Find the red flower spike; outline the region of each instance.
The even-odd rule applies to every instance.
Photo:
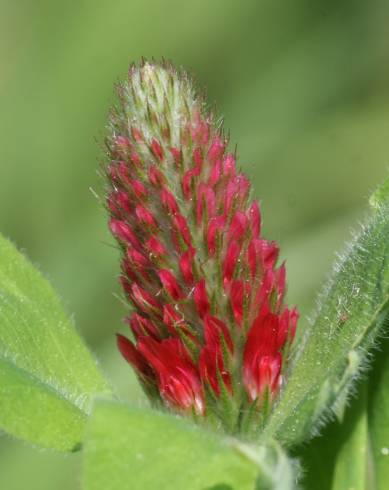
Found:
[[[118,347],[123,356],[134,367],[147,393],[155,402],[164,404],[172,410],[196,419],[213,414],[227,430],[239,431],[241,423],[255,425],[259,417],[253,416],[245,422],[248,413],[260,412],[266,418],[286,379],[285,374],[298,319],[297,310],[284,306],[285,266],[277,267],[279,248],[261,236],[261,215],[257,201],[249,202],[250,182],[237,170],[236,155],[227,152],[228,143],[216,117],[206,111],[206,103],[196,95],[188,76],[177,72],[170,64],[145,63],[139,67],[131,66],[128,78],[119,90],[119,102],[110,117],[110,133],[107,137],[108,159],[107,167],[109,227],[122,252],[120,281],[126,296],[135,310],[128,320],[135,342],[118,335]],[[142,101],[147,101],[147,107],[141,107]]]

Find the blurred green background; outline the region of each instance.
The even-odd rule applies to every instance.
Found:
[[[289,303],[297,303],[304,318],[310,313],[318,286],[323,282],[337,251],[365,211],[367,197],[388,172],[389,152],[389,2],[385,0],[293,0],[195,0],[190,2],[166,0],[82,0],[77,2],[45,0],[0,0],[0,230],[22,248],[52,282],[88,343],[92,347],[122,397],[134,403],[144,403],[130,370],[116,352],[113,333],[124,328],[120,322],[126,310],[117,298],[118,257],[106,228],[106,216],[89,189],[101,189],[96,171],[108,108],[113,100],[113,83],[124,76],[130,62],[144,57],[166,58],[186,67],[207,90],[210,101],[216,103],[231,133],[232,145],[237,141],[241,165],[253,182],[256,196],[262,201],[266,237],[279,241],[288,265]],[[0,488],[4,490],[79,489],[81,454],[66,456],[37,451],[5,437],[0,440]]]

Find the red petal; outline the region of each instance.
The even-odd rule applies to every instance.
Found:
[[[202,150],[200,147],[198,147],[194,149],[193,154],[193,160],[195,164],[195,166],[201,169],[203,161]]]
[[[135,127],[132,127],[131,130],[132,135],[136,142],[141,143],[139,142],[143,142],[143,136],[141,132]]]
[[[218,216],[211,219],[209,223],[207,234],[207,242],[208,248],[210,255],[214,255],[216,251],[217,240],[217,236],[221,233],[225,226],[226,220],[224,216]]]
[[[194,167],[194,168],[187,170],[184,175],[182,179],[182,188],[184,196],[187,200],[191,198],[192,192],[192,183],[194,178],[200,175],[200,171],[199,167]]]
[[[151,143],[151,149],[154,155],[161,161],[163,160],[164,156],[163,150],[162,147],[159,142],[155,139],[153,139]]]
[[[142,162],[138,153],[134,151],[131,151],[130,156],[131,161],[134,165],[136,167],[142,167]]]
[[[191,246],[192,240],[191,241],[191,236],[188,225],[186,219],[179,213],[173,216],[173,223],[176,229],[180,234],[180,235],[186,244],[186,245]]]
[[[225,145],[219,136],[215,136],[211,144],[207,154],[207,159],[210,161],[215,161],[216,159],[220,159],[223,155],[225,147]]]
[[[150,183],[156,187],[161,187],[159,186],[165,185],[165,178],[159,169],[154,165],[153,165],[149,167],[148,176]]]
[[[204,146],[208,144],[209,140],[210,126],[208,122],[203,119],[198,113],[195,117],[196,122],[192,129],[192,138],[195,143]]]
[[[231,282],[230,293],[230,297],[231,305],[233,313],[235,320],[239,326],[241,326],[243,317],[243,301],[244,295],[243,280],[236,280]]]
[[[118,206],[120,208],[128,213],[130,213],[132,209],[131,208],[131,204],[128,196],[125,192],[121,191],[116,191],[110,194],[112,199]]]
[[[195,248],[191,247],[180,257],[179,262],[181,273],[187,285],[192,285],[194,281],[193,266],[193,261],[195,254]]]
[[[139,198],[143,198],[147,196],[147,190],[145,186],[144,186],[142,182],[136,179],[132,179],[131,181],[131,185],[135,195]]]
[[[248,224],[248,219],[244,213],[237,211],[232,220],[228,230],[228,240],[236,240],[238,241],[244,239],[244,235],[245,235]]]
[[[252,401],[261,397],[265,390],[269,388],[274,397],[280,387],[281,379],[281,375],[282,357],[280,353],[278,353],[273,356],[265,356],[256,358],[250,369],[244,368],[243,372],[244,384],[249,396]]]
[[[240,255],[241,247],[236,241],[232,241],[229,246],[223,263],[223,276],[224,286],[226,287],[231,280],[233,276],[239,255]]]
[[[175,214],[179,212],[179,210],[177,202],[172,193],[165,188],[164,187],[161,191],[161,198],[162,204],[165,208],[171,214]]]
[[[121,241],[127,244],[132,245],[136,248],[141,248],[140,243],[130,227],[126,222],[112,218],[111,218],[109,224],[112,234],[118,238]]]
[[[218,370],[224,383],[228,390],[232,393],[232,387],[231,374],[225,369],[221,352],[219,346],[216,351],[212,346],[204,346],[200,353],[199,360],[199,371],[201,380],[210,384],[216,396],[220,396],[220,389],[218,379],[217,370]]]
[[[223,165],[223,175],[227,175],[230,176],[234,178],[236,176],[235,161],[234,155],[230,153],[231,154],[228,154],[224,160]]]
[[[157,328],[152,321],[142,316],[137,313],[133,313],[131,317],[126,320],[129,324],[133,333],[136,338],[147,335],[151,336],[157,340],[160,336]]]
[[[165,247],[156,237],[152,236],[146,243],[145,246],[153,255],[158,256],[165,255],[167,252]]]
[[[131,145],[131,143],[128,137],[120,136],[120,135],[116,137],[116,143],[118,146],[125,147],[130,147]]]
[[[131,298],[135,304],[139,307],[140,310],[146,313],[152,313],[161,310],[161,305],[156,301],[152,295],[143,289],[136,283],[131,285]]]
[[[152,366],[158,376],[160,392],[166,403],[185,410],[192,410],[192,408],[200,415],[204,414],[205,410],[203,393],[199,377],[196,369],[179,339],[168,339],[161,342],[156,342],[150,337],[146,337],[139,340],[139,350]]]
[[[210,305],[207,294],[206,289],[205,283],[205,279],[203,277],[196,285],[194,289],[194,299],[196,306],[198,312],[201,318],[208,314],[210,310]]]
[[[216,200],[214,191],[203,183],[199,185],[197,196],[196,216],[197,220],[197,224],[200,225],[202,220],[203,214],[203,209],[205,204],[207,218],[210,219],[215,215],[216,209]]]
[[[182,163],[182,153],[180,149],[178,148],[173,147],[169,149],[174,159],[175,163],[178,167],[180,167]]]
[[[117,334],[117,345],[119,350],[124,358],[141,374],[147,377],[153,377],[152,371],[148,365],[146,360],[142,354],[138,351],[129,339],[120,334]]]
[[[252,236],[255,238],[259,238],[260,233],[261,229],[261,217],[259,208],[258,204],[255,200],[249,209],[247,214],[251,224]]]
[[[166,269],[163,269],[158,272],[158,275],[164,288],[172,298],[176,301],[183,297],[182,290],[172,272]]]
[[[143,206],[139,204],[138,204],[135,209],[135,213],[137,217],[141,224],[144,224],[148,226],[155,227],[156,223],[154,217],[150,211]]]
[[[214,163],[211,170],[209,179],[208,180],[208,185],[213,186],[214,186],[220,181],[222,170],[222,161],[218,158]]]
[[[227,346],[231,353],[235,352],[233,342],[228,328],[225,323],[216,317],[210,315],[206,315],[204,319],[204,338],[207,345],[220,345],[220,337],[223,336]]]

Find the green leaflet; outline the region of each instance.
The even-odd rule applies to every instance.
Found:
[[[148,410],[133,409],[114,402],[98,401],[92,414],[86,436],[84,463],[84,490],[176,490],[289,490],[294,488],[294,472],[289,460],[278,446],[262,447],[255,448],[207,431],[179,417]]]
[[[389,329],[389,318],[388,316],[383,327],[383,338],[379,348],[374,353],[374,360],[368,372],[368,376],[354,394],[346,411],[342,422],[335,421],[326,428],[322,436],[312,441],[298,452],[297,456],[301,458],[304,469],[304,478],[302,487],[311,490],[341,490],[351,488],[358,490],[386,490],[389,479],[389,358],[389,342],[387,336]]]
[[[352,401],[351,409],[348,413],[348,417],[344,420],[340,429],[341,435],[346,435],[345,439],[340,446],[336,455],[332,486],[330,490],[343,490],[351,488],[355,490],[368,490],[373,488],[368,482],[367,468],[368,448],[368,429],[366,407],[366,385],[363,385],[358,394],[358,399]]]
[[[109,394],[110,390],[96,363],[78,335],[63,309],[57,296],[50,285],[42,276],[12,244],[0,235],[0,428],[13,435],[38,445],[63,451],[73,450],[79,446],[83,434],[86,417],[90,409],[91,400],[95,394]]]
[[[353,397],[350,404],[347,408],[343,421],[335,420],[324,430],[322,435],[305,445],[296,455],[301,458],[304,477],[302,483],[302,488],[308,490],[375,490],[371,473],[368,467],[369,440],[367,414],[366,408],[367,404],[367,382],[364,382],[358,391]]]
[[[265,430],[266,434],[276,438],[284,444],[293,445],[306,439],[315,433],[330,407],[341,418],[349,388],[365,364],[366,351],[373,345],[388,310],[389,294],[389,206],[382,198],[377,209],[335,267],[334,272],[320,299],[318,311],[311,325],[307,327],[298,350],[293,368],[284,390]]]
[[[374,367],[369,379],[368,404],[368,420],[371,452],[370,461],[371,471],[374,476],[375,487],[370,486],[376,490],[387,490],[389,479],[389,341],[388,337],[389,331],[389,315],[385,324],[385,337],[374,361]]]

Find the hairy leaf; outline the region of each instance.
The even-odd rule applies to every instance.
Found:
[[[267,434],[276,437],[285,444],[292,445],[302,441],[315,434],[331,409],[341,419],[349,389],[365,365],[367,352],[373,345],[382,325],[388,309],[389,295],[389,206],[385,199],[381,199],[377,209],[336,265],[331,278],[320,298],[317,314],[303,335],[301,346],[297,353],[292,371],[279,402],[272,415],[266,429]]]
[[[95,361],[81,340],[63,309],[57,296],[50,285],[42,276],[10,242],[0,236],[0,428],[13,435],[38,445],[64,451],[74,450],[80,443],[87,415],[90,409],[91,401],[95,394],[109,394],[110,390]]]
[[[198,490],[288,490],[294,488],[294,470],[289,460],[279,447],[274,445],[267,448],[249,446],[232,439],[225,439],[218,435],[207,431],[179,417],[148,410],[137,410],[117,403],[104,401],[97,403],[91,417],[86,438],[84,468],[84,484],[86,490],[171,490],[175,489]]]
[[[385,338],[374,362],[374,369],[369,379],[368,414],[368,419],[370,438],[371,451],[370,460],[371,471],[375,485],[376,490],[386,490],[389,480],[389,341],[388,337],[389,331],[389,315],[385,323]]]

